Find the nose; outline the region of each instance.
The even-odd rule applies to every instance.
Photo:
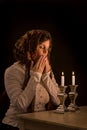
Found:
[[[45,48],[43,51],[44,54],[48,54],[48,50]]]

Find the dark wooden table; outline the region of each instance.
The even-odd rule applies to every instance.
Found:
[[[47,111],[41,112],[29,113],[17,115],[17,117],[18,119],[23,121],[24,124],[21,130],[87,130],[87,106],[78,107],[81,108],[75,112],[66,112],[63,114],[56,113],[53,111]]]

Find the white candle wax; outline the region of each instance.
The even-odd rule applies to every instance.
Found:
[[[72,85],[75,85],[75,74],[76,73],[72,72]]]
[[[61,86],[64,86],[65,80],[64,72],[62,72],[61,79]]]

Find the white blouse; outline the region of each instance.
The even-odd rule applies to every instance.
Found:
[[[46,110],[45,106],[48,102],[50,97],[51,97],[52,102],[57,105],[59,105],[60,101],[58,97],[58,92],[59,94],[60,90],[58,86],[58,84],[55,79],[54,76],[53,72],[49,72],[45,74],[43,74],[36,72],[30,71],[30,78],[27,84],[27,85],[24,90],[22,89],[24,81],[25,73],[25,66],[24,66],[18,63],[20,62],[15,62],[14,64],[9,67],[5,70],[5,74],[4,78],[5,86],[7,93],[10,99],[10,104],[9,108],[6,113],[4,119],[2,121],[3,123],[11,125],[15,127],[20,127],[22,122],[18,121],[16,117],[16,113],[17,114],[28,112],[28,108],[32,101],[33,99],[33,108],[34,112],[37,111],[42,111]],[[50,75],[51,73],[51,77]]]

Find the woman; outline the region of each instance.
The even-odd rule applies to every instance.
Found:
[[[59,98],[58,97],[59,89],[58,84],[57,84],[53,74],[51,65],[50,64],[50,54],[52,46],[52,40],[51,36],[49,32],[44,30],[40,30],[36,29],[37,30],[33,30],[26,32],[26,34],[21,37],[15,44],[14,51],[14,55],[16,60],[15,63],[5,70],[5,85],[6,91],[8,95],[10,100],[10,104],[9,108],[6,113],[4,118],[2,121],[3,123],[8,125],[9,127],[12,126],[11,130],[12,130],[12,128],[16,130],[18,128],[22,127],[22,122],[21,122],[16,118],[16,114],[28,112],[44,111],[49,109],[47,103],[48,105],[50,100],[54,105],[58,106],[60,102]]]

